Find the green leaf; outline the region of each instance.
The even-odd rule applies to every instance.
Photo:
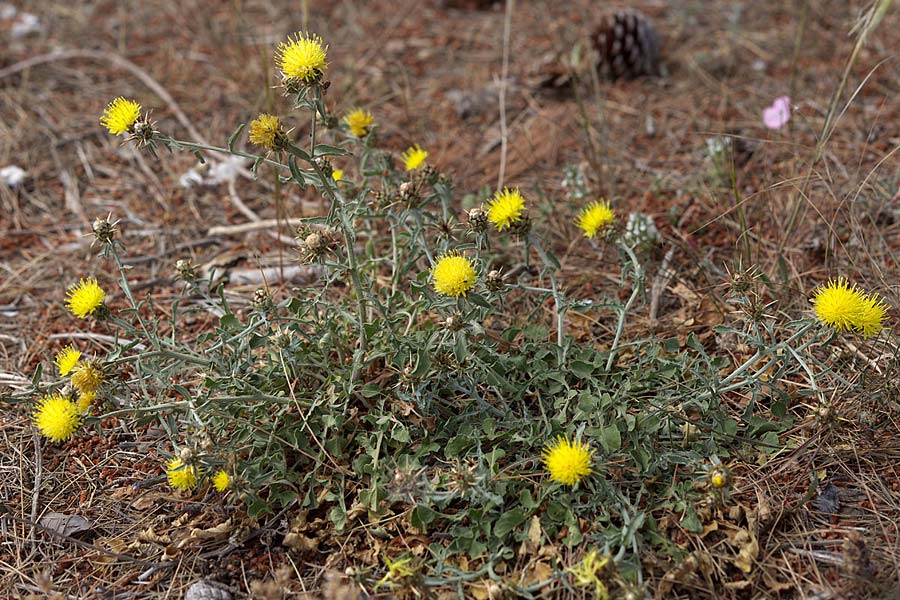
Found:
[[[472,293],[466,297],[472,303],[483,308],[490,309],[492,308],[492,305],[479,294]]]
[[[406,427],[401,424],[394,428],[391,432],[391,438],[396,441],[403,443],[409,443],[411,440],[409,432]]]
[[[220,319],[220,327],[226,330],[236,330],[241,329],[241,325],[239,321],[236,316],[232,313],[225,313]]]
[[[594,374],[594,365],[581,361],[575,360],[570,363],[570,369],[573,374],[580,379],[588,379]]]
[[[317,144],[314,149],[313,157],[330,156],[350,156],[352,153],[342,148],[325,144]]]
[[[308,162],[311,161],[310,155],[303,150],[292,145],[287,149],[290,154],[298,157]]]
[[[339,504],[334,506],[333,506],[329,512],[329,518],[334,525],[337,532],[343,531],[347,522],[347,513]]]
[[[686,511],[681,520],[681,526],[685,529],[691,532],[698,533],[702,532],[703,527],[693,507],[694,506],[689,506]]]
[[[546,340],[549,334],[547,328],[541,325],[529,325],[523,329],[523,333],[527,340]]]
[[[227,145],[230,152],[234,152],[234,143],[245,127],[246,123],[241,123],[232,134],[228,139]]]
[[[459,455],[463,449],[471,445],[472,441],[469,436],[459,435],[450,440],[445,447],[444,453],[446,458],[453,458]]]
[[[498,537],[502,538],[509,534],[514,529],[526,521],[526,515],[524,511],[518,507],[502,514],[495,523],[494,528],[494,534]]]
[[[440,514],[435,511],[426,505],[418,504],[413,510],[410,519],[412,526],[420,530],[425,531],[428,525],[434,521]]]
[[[616,424],[612,424],[602,429],[601,439],[601,443],[607,452],[613,452],[619,450],[621,447],[621,435]]]
[[[525,508],[529,510],[533,510],[539,506],[539,502],[535,501],[532,496],[530,490],[527,488],[523,488],[519,495],[519,503]]]
[[[305,179],[302,173],[298,167],[296,163],[296,158],[292,155],[288,157],[288,165],[293,178],[295,182],[303,186],[305,185]]]

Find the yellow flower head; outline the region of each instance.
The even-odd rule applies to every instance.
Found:
[[[80,392],[76,402],[76,406],[80,414],[87,414],[97,397],[97,392]]]
[[[135,123],[141,117],[141,106],[135,102],[121,97],[116,98],[107,105],[101,117],[100,122],[112,134],[118,136],[128,131],[131,131]]]
[[[520,220],[524,211],[524,199],[517,188],[513,190],[504,187],[504,190],[496,192],[493,199],[488,204],[487,216],[489,221],[494,224],[497,230],[501,231]]]
[[[76,350],[70,345],[56,354],[54,363],[58,368],[60,376],[66,376],[77,364],[81,356],[81,352]]]
[[[855,284],[851,284],[843,278],[830,281],[816,291],[812,299],[814,310],[819,320],[837,330],[853,330],[866,338],[878,333],[882,328],[888,306],[875,294],[867,294]]]
[[[367,111],[360,108],[356,108],[346,115],[343,119],[351,134],[358,138],[366,137],[374,123],[374,116]]]
[[[425,161],[428,155],[428,152],[424,150],[417,144],[410,147],[401,155],[404,161],[404,166],[407,171],[410,171],[419,168]]]
[[[857,323],[857,331],[865,338],[873,336],[880,332],[883,326],[883,322],[886,318],[887,306],[875,293],[866,295],[865,305],[864,310]]]
[[[231,480],[229,474],[224,470],[219,470],[216,474],[212,479],[213,486],[217,491],[222,492],[226,490],[230,486]]]
[[[316,81],[327,68],[326,57],[327,46],[323,46],[321,38],[317,35],[299,32],[294,35],[293,39],[289,36],[287,42],[281,42],[276,49],[275,59],[284,79],[296,79],[308,83]]]
[[[33,413],[33,421],[41,434],[54,442],[60,442],[68,440],[73,434],[80,424],[80,414],[74,402],[58,393],[53,393],[42,398]]]
[[[187,491],[192,489],[196,486],[199,473],[198,469],[192,465],[186,465],[180,457],[173,457],[167,464],[167,478],[170,485],[177,490]]]
[[[332,178],[335,182],[340,181],[343,179],[343,170],[339,169],[334,169],[332,172]]]
[[[592,238],[600,231],[611,225],[615,219],[615,214],[606,200],[592,202],[579,214],[578,225],[584,232],[585,237]]]
[[[456,298],[464,295],[475,286],[476,274],[473,262],[460,254],[451,252],[440,258],[433,268],[431,274],[435,291],[444,295]]]
[[[103,372],[97,364],[92,362],[81,362],[75,369],[71,376],[71,380],[73,387],[81,393],[88,393],[95,394],[104,381],[105,378]]]
[[[287,144],[286,134],[283,129],[277,116],[266,114],[261,114],[250,123],[249,141],[270,151],[277,151],[283,149]]]
[[[591,473],[592,450],[587,444],[576,441],[570,441],[567,437],[559,436],[556,441],[546,446],[543,452],[543,461],[546,468],[550,472],[551,479],[563,484],[573,486],[579,481]]]
[[[87,280],[81,279],[79,283],[72,286],[68,289],[68,293],[67,304],[71,312],[77,317],[84,318],[93,313],[102,306],[105,298],[105,293],[95,278],[88,278]]]
[[[610,560],[609,556],[601,556],[597,550],[593,549],[584,555],[581,561],[576,565],[567,569],[574,577],[577,585],[581,587],[594,586],[595,590],[594,597],[601,600],[605,600],[609,598],[608,589],[605,584],[600,578],[601,572]]]

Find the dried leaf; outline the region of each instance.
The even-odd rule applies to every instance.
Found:
[[[166,546],[170,544],[172,539],[167,535],[160,535],[155,532],[151,526],[149,528],[138,533],[137,538],[138,542],[156,544]]]
[[[196,528],[192,528],[187,536],[177,544],[177,548],[182,548],[189,544],[201,541],[219,540],[227,538],[233,529],[231,518],[213,527],[205,529]]]
[[[750,573],[759,551],[758,543],[756,537],[745,531],[746,537],[739,535],[735,536],[735,541],[741,540],[745,540],[741,545],[738,554],[733,563],[745,573]]]
[[[61,535],[70,536],[80,532],[91,530],[91,524],[83,517],[79,515],[70,515],[54,512],[48,512],[39,521],[40,525]]]
[[[283,545],[298,551],[308,551],[315,550],[319,544],[317,538],[308,537],[298,533],[289,532],[284,536]]]

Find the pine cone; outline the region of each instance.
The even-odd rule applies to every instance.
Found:
[[[661,75],[659,59],[660,45],[659,37],[649,19],[640,13],[633,11],[620,11],[605,17],[592,36],[593,45],[597,55],[597,70],[601,76],[611,79],[617,79],[621,77],[632,78],[644,75]]]

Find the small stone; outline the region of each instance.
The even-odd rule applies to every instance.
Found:
[[[203,579],[192,584],[185,593],[184,600],[232,600],[232,595],[227,591],[214,582],[208,582]]]

